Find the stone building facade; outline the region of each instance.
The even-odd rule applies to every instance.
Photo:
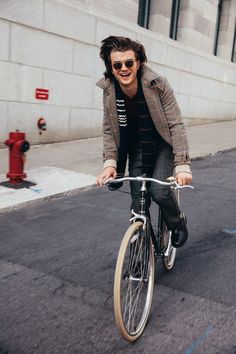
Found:
[[[25,132],[30,142],[35,144],[62,141],[100,136],[102,131],[102,91],[94,85],[102,75],[104,67],[99,57],[100,41],[109,35],[124,35],[140,41],[145,45],[150,66],[162,75],[167,76],[174,90],[186,123],[195,124],[236,119],[236,73],[235,34],[236,0],[132,0],[81,0],[0,0],[0,145],[7,138],[8,132],[18,129]],[[36,88],[49,89],[49,100],[37,99],[35,95]],[[36,124],[40,117],[45,117],[47,124],[47,132],[40,135]],[[144,15],[145,27],[139,25]],[[170,28],[175,29],[170,36]]]

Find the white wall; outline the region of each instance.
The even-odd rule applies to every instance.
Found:
[[[149,30],[145,30],[132,22],[118,16],[105,13],[103,7],[91,7],[91,2],[74,0],[5,0],[0,0],[0,143],[6,139],[9,131],[19,129],[25,132],[31,143],[62,141],[99,136],[102,130],[102,91],[94,84],[102,75],[104,67],[99,58],[99,49],[100,41],[110,34],[129,36],[142,42],[146,48],[150,65],[161,74],[167,76],[174,89],[187,124],[220,120],[236,119],[236,65],[171,40]],[[35,100],[35,90],[39,87],[50,89],[48,101]],[[40,135],[37,128],[37,121],[42,115],[47,121],[47,132]],[[129,0],[129,6],[132,2],[138,4],[135,0]]]

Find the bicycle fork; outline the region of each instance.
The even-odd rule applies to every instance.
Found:
[[[132,223],[140,219],[143,223],[142,229],[137,231],[137,237],[133,240],[133,244],[131,244],[130,251],[129,271],[132,272],[132,260],[137,256],[133,253],[137,252],[137,248],[140,253],[140,257],[139,261],[140,263],[138,266],[141,268],[142,272],[141,278],[136,278],[132,277],[132,280],[143,281],[147,281],[148,279],[149,266],[150,252],[150,243],[152,238],[154,239],[151,234],[153,231],[148,218],[146,215],[145,204],[146,185],[146,181],[142,181],[142,184],[140,190],[140,208],[139,215],[132,210],[133,217],[129,218]],[[137,246],[138,241],[141,243]]]

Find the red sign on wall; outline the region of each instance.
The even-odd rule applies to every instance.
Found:
[[[40,88],[36,88],[35,91],[35,98],[37,99],[44,100],[48,100],[49,96],[49,90],[47,89]]]

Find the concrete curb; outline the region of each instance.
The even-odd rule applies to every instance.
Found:
[[[62,197],[65,197],[70,195],[75,194],[79,192],[85,192],[94,188],[98,188],[94,183],[93,185],[89,185],[85,187],[81,187],[69,190],[65,192],[62,192],[56,193],[52,195],[42,197],[37,199],[25,201],[21,203],[18,203],[18,204],[6,207],[0,208],[0,215],[12,212],[30,205],[37,205],[43,203],[43,202],[55,199]]]
[[[191,157],[191,161],[203,160],[204,159],[209,157],[213,157],[218,154],[224,153],[235,150],[236,148],[236,144],[233,146],[228,148],[224,148],[220,150],[213,152],[207,153],[197,156],[195,156]]]
[[[40,198],[24,201],[15,205],[0,208],[0,215],[11,212],[30,205],[36,205],[46,201],[52,200],[57,198],[64,197],[81,192],[85,192],[92,189],[97,188],[96,184],[89,184],[89,185],[81,187],[76,188],[76,187],[66,191],[56,193],[46,196],[38,197]],[[218,151],[204,154],[203,155],[195,156],[191,159],[192,161],[203,160],[209,157],[213,157],[218,154],[225,153],[236,149],[236,143],[235,146],[229,148],[225,148]]]

